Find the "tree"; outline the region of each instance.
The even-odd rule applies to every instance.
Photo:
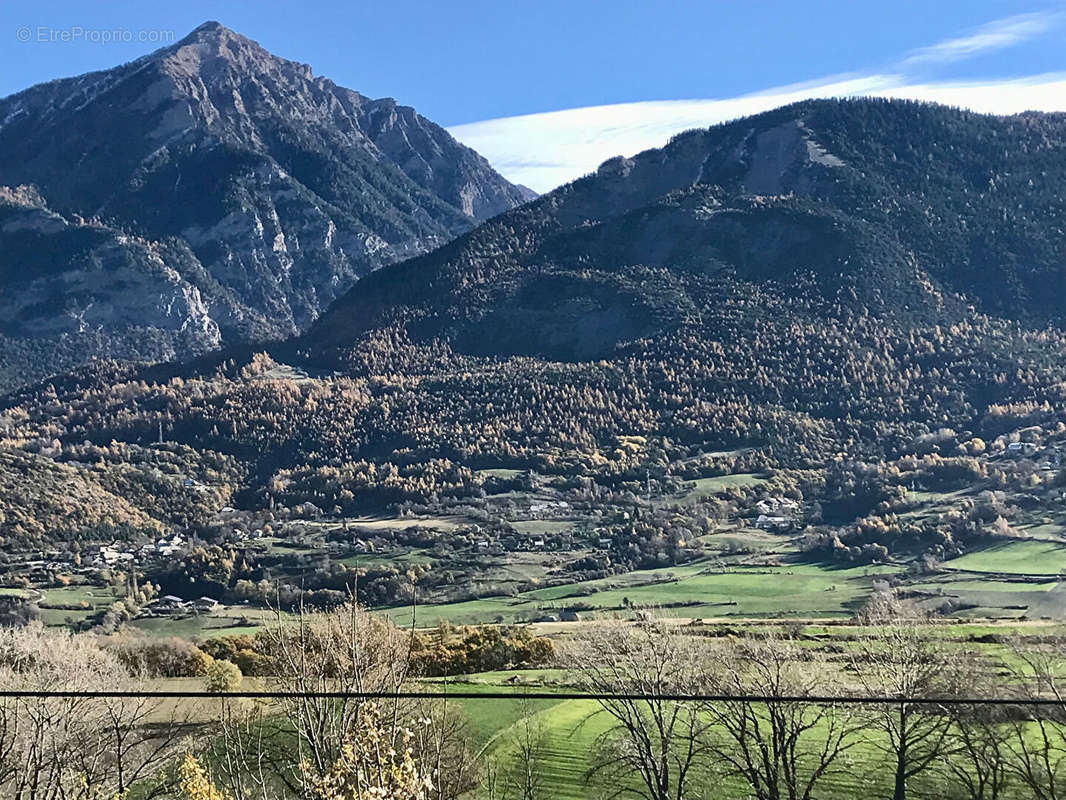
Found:
[[[1014,657],[1013,682],[1023,700],[1042,700],[1047,703],[1038,707],[1021,706],[1021,712],[1010,721],[1010,737],[1005,744],[1008,751],[1007,769],[1028,791],[1034,800],[1061,800],[1066,797],[1066,694],[1060,682],[1066,671],[1066,658],[1059,645],[1027,642],[1015,638],[1010,647]]]
[[[589,775],[607,783],[612,797],[628,794],[648,800],[681,800],[702,754],[707,721],[695,703],[671,700],[668,695],[694,692],[699,687],[701,652],[698,642],[655,620],[634,625],[618,621],[592,627],[570,652],[570,663],[580,686],[590,693],[600,695],[596,701],[613,722],[612,727],[600,738]]]
[[[315,800],[428,800],[433,788],[432,771],[417,759],[413,745],[415,733],[405,727],[396,732],[384,721],[377,705],[371,703],[364,707],[355,730],[346,740],[337,760],[325,775],[307,775],[307,796]]]
[[[745,640],[728,644],[716,660],[706,682],[709,693],[737,698],[706,703],[702,706],[713,725],[707,732],[708,750],[733,773],[747,782],[756,800],[811,800],[820,780],[833,770],[839,758],[857,742],[858,719],[846,706],[802,699],[826,694],[824,676],[814,672],[792,640],[773,635],[757,641]],[[766,702],[744,699],[753,696],[765,696]]]
[[[948,746],[947,766],[967,800],[999,800],[1011,782],[1012,774],[1009,766],[1011,718],[1015,713],[1012,709],[976,703],[953,705],[949,709],[953,724]],[[995,696],[981,692],[982,698]]]
[[[320,774],[307,761],[297,765],[304,778],[301,796],[310,800],[429,800],[434,786],[432,771],[418,759],[412,744],[416,734],[410,729],[393,730],[374,703],[364,705],[357,726],[348,734],[336,760],[324,774]],[[179,770],[180,787],[188,800],[229,800],[242,795],[230,795],[219,789],[195,757],[187,755]]]
[[[213,660],[206,669],[204,679],[206,691],[214,693],[228,693],[236,691],[240,687],[243,677],[239,668],[231,662],[226,660]]]
[[[184,743],[184,721],[158,701],[145,697],[99,698],[88,696],[64,697],[30,697],[0,698],[0,795],[21,800],[89,800],[123,794],[140,781],[155,780],[158,770],[173,758]],[[0,689],[39,691],[63,689],[143,692],[145,683],[125,670],[114,654],[100,647],[95,637],[53,633],[34,623],[23,629],[0,629]]]
[[[521,718],[515,727],[516,731],[505,750],[507,767],[501,768],[498,759],[492,758],[486,763],[481,782],[481,788],[487,800],[540,800],[547,796],[544,784],[544,766],[546,735],[542,724],[528,704],[524,704]]]
[[[307,797],[311,786],[323,786],[336,776],[337,765],[349,760],[353,737],[369,723],[365,715],[372,715],[374,736],[385,737],[380,744],[400,752],[409,747],[415,759],[436,777],[425,797],[450,800],[470,788],[472,760],[461,721],[445,700],[402,700],[394,696],[404,689],[410,677],[414,637],[352,603],[331,612],[300,613],[294,623],[281,620],[256,634],[255,647],[266,661],[279,689],[294,695],[268,709],[262,705],[225,702],[219,725],[223,756],[213,768],[214,778],[225,792],[240,800],[255,795],[270,786],[282,786],[294,796]],[[371,705],[364,698],[368,693],[394,697]]]
[[[959,654],[948,648],[937,638],[926,635],[927,617],[916,607],[900,600],[890,590],[874,594],[859,619],[865,626],[864,635],[853,657],[853,666],[863,690],[870,695],[895,699],[878,708],[873,716],[872,726],[883,733],[885,737],[875,740],[894,766],[893,800],[906,800],[908,781],[942,761],[949,750],[952,719],[943,707],[914,699],[927,701],[945,698],[957,693],[964,675]]]

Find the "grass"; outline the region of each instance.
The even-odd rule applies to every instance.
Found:
[[[584,800],[592,795],[586,778],[597,737],[609,728],[608,719],[593,701],[562,701],[539,709],[526,705],[520,700],[496,701],[502,704],[510,704],[511,708],[502,713],[499,707],[488,707],[488,701],[477,700],[469,703],[467,713],[472,722],[486,714],[509,724],[499,726],[485,751],[499,763],[505,764],[514,757],[513,735],[517,724],[525,713],[533,713],[544,734],[543,756],[540,766],[544,796],[559,800]]]
[[[1058,543],[1042,540],[1013,540],[1002,543],[998,543],[945,562],[941,565],[947,569],[971,572],[1043,576],[1054,576],[1060,574],[1066,567],[1066,546]]]
[[[518,533],[532,535],[555,534],[562,533],[573,529],[575,522],[571,520],[527,520],[523,521],[514,521],[509,523]]]
[[[154,636],[177,636],[189,639],[200,639],[228,635],[246,634],[253,635],[262,627],[274,624],[277,619],[276,613],[268,609],[245,606],[226,606],[209,613],[180,618],[160,617],[141,618],[129,621],[128,626],[143,633]],[[292,614],[282,613],[282,620],[292,619]]]
[[[476,471],[481,475],[485,477],[493,477],[506,480],[512,480],[523,474],[526,470],[502,468],[491,468],[489,469],[483,469]]]
[[[582,800],[600,795],[606,787],[594,779],[590,783],[588,777],[598,738],[612,727],[612,720],[594,701],[568,700],[534,710],[532,719],[544,733],[543,759],[540,768],[544,796],[564,800]],[[865,739],[838,760],[836,768],[821,781],[815,796],[824,800],[850,800],[861,797],[880,797],[891,793],[892,775],[880,746],[883,736],[871,730],[865,734]],[[469,700],[466,708],[473,730],[494,729],[485,751],[504,767],[515,755],[514,739],[524,710],[521,700]],[[735,776],[705,772],[696,774],[688,796],[711,796],[725,800],[743,800],[750,797],[750,789]],[[911,797],[945,797],[945,776],[933,772],[913,778],[909,785]],[[1021,800],[1021,795],[1012,795],[1009,800]],[[818,730],[809,741],[816,744]],[[712,787],[712,795],[703,794]]]
[[[875,575],[897,571],[891,567],[835,567],[831,565],[807,564],[767,567],[740,566],[714,569],[707,560],[678,567],[635,572],[613,578],[567,584],[518,594],[421,607],[419,616],[424,620],[444,619],[457,624],[490,623],[501,617],[508,622],[548,613],[580,603],[599,611],[612,612],[624,609],[628,605],[661,608],[666,616],[684,618],[731,617],[848,617],[868,594]]]
[[[1049,539],[1061,542],[1066,534],[1066,528],[1062,524],[1050,521],[1043,521],[1028,525],[1024,525],[1017,526],[1029,537],[1033,539]]]
[[[484,698],[486,699],[467,699],[455,701],[463,710],[467,723],[466,730],[475,748],[491,748],[500,733],[510,728],[518,722],[527,714],[543,712],[563,701]],[[469,687],[463,686],[463,691],[470,691]]]
[[[683,500],[693,500],[718,494],[730,488],[740,488],[758,485],[767,482],[766,478],[760,475],[752,473],[735,474],[696,479],[693,483],[693,488],[684,496]]]
[[[357,529],[368,529],[378,531],[402,530],[413,527],[420,528],[431,528],[448,530],[457,528],[463,523],[463,519],[452,517],[413,517],[407,518],[378,516],[380,517],[360,517],[347,520],[349,527]]]
[[[970,489],[962,489],[954,491],[944,492],[918,490],[912,491],[908,491],[906,496],[908,500],[918,503],[937,504],[941,504],[959,498],[968,494],[973,490]]]
[[[377,567],[396,564],[400,565],[423,564],[433,563],[434,559],[423,549],[416,549],[386,553],[362,553],[349,556],[338,560],[339,563],[354,567]]]
[[[929,607],[934,607],[950,600],[962,605],[954,616],[999,618],[1004,617],[1021,618],[1062,617],[1066,611],[1066,593],[1059,590],[1062,584],[1047,580],[1035,582],[982,579],[976,574],[962,578],[963,573],[956,573],[960,578],[946,577],[915,584],[907,588],[933,593],[924,603]]]

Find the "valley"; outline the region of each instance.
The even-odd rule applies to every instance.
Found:
[[[113,68],[39,84],[0,100],[0,788],[23,799],[536,800],[629,794],[648,800],[705,797],[807,800],[880,796],[1055,800],[1066,779],[1066,484],[1066,113],[983,114],[933,103],[878,97],[809,99],[682,133],[540,195],[506,180],[482,157],[410,107],[351,91],[213,21],[170,45]]]

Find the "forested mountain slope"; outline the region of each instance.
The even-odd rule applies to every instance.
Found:
[[[440,334],[461,342],[465,332],[507,350],[511,345],[480,335],[491,321],[526,313],[535,327],[522,333],[523,347],[566,358],[566,347],[605,355],[614,343],[663,329],[650,307],[656,305],[671,318],[685,311],[685,290],[660,296],[654,284],[641,286],[636,300],[619,289],[634,273],[650,272],[676,287],[687,282],[732,278],[822,300],[851,313],[887,314],[917,323],[969,317],[969,304],[982,312],[1037,325],[1063,322],[1066,269],[1066,198],[1066,115],[1030,114],[1006,118],[979,115],[930,104],[866,99],[806,102],[706,130],[683,133],[662,149],[607,162],[595,173],[493,221],[444,248],[374,276],[338,303],[309,336],[311,350],[352,342],[362,332],[402,316],[423,321],[409,329],[416,338]],[[571,312],[579,313],[589,331],[576,338],[558,330]],[[544,309],[541,299],[563,296],[563,307]]]
[[[606,163],[597,173],[497,217],[441,249],[366,276],[302,337],[258,356],[236,351],[181,367],[103,366],[7,397],[0,420],[10,446],[38,451],[55,437],[66,459],[82,460],[89,445],[147,446],[159,436],[234,460],[239,502],[251,507],[290,507],[307,501],[332,513],[359,513],[417,503],[434,509],[455,499],[476,503],[494,483],[483,469],[528,470],[554,479],[600,510],[647,495],[671,497],[682,481],[732,472],[766,476],[768,487],[732,492],[743,510],[766,492],[801,497],[808,506],[812,546],[867,560],[896,549],[954,551],[988,534],[999,513],[971,508],[941,519],[903,518],[900,500],[913,485],[1010,489],[1032,508],[1056,502],[1057,472],[998,457],[1019,441],[1048,454],[1066,440],[1066,336],[1062,327],[1063,229],[1066,127],[1062,116],[989,117],[904,101],[814,101],[678,137],[662,149]],[[644,535],[630,522],[619,524],[619,542]],[[710,501],[698,513],[720,513]]]

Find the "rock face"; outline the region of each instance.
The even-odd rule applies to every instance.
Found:
[[[206,23],[179,43],[114,69],[47,83],[0,100],[0,184],[9,187],[0,198],[0,271],[5,325],[1,333],[9,339],[50,339],[92,331],[106,339],[121,336],[135,353],[143,342],[146,357],[186,355],[230,341],[283,337],[304,329],[360,276],[389,263],[427,251],[492,216],[521,204],[529,195],[497,175],[483,158],[455,141],[445,130],[391,99],[372,100],[312,74],[310,66],[281,59],[217,23]],[[82,356],[112,354],[104,345]]]

